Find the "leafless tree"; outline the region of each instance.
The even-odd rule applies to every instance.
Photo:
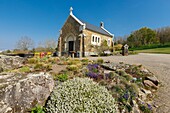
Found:
[[[17,49],[24,50],[24,51],[30,49],[34,46],[34,41],[30,38],[26,36],[25,36],[23,37],[22,37],[18,40],[16,44],[17,48]]]
[[[55,39],[47,39],[46,41],[45,39],[44,46],[45,47],[47,51],[54,51],[57,46],[57,43]]]

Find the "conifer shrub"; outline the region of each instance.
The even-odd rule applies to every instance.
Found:
[[[87,78],[75,78],[68,80],[57,86],[56,87],[54,91],[53,91],[46,104],[46,111],[49,113],[92,113],[116,113],[117,111],[117,105],[115,104],[115,100],[112,96],[104,86],[100,86],[99,84],[95,82],[91,79]]]

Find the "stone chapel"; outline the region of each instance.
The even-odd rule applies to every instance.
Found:
[[[95,26],[77,18],[74,14],[73,16],[73,9],[71,6],[70,11],[70,13],[66,21],[60,31],[60,35],[58,39],[58,55],[61,56],[68,56],[73,55],[76,57],[82,57],[86,56],[95,55],[97,54],[97,52],[94,48],[94,46],[100,46],[102,42],[102,41],[106,40],[109,47],[113,46],[113,41],[114,35],[107,30],[105,29],[104,24],[105,23],[101,22],[99,27],[97,26]]]

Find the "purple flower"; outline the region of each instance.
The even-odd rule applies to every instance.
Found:
[[[152,106],[149,104],[147,104],[149,109],[152,110]]]
[[[98,76],[96,73],[90,72],[86,74],[88,75],[87,76],[91,77],[92,78],[97,78]]]
[[[128,100],[129,96],[128,93],[126,93],[122,96],[127,100]]]

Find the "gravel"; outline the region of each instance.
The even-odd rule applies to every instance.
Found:
[[[160,80],[161,84],[161,86],[158,90],[156,94],[157,95],[154,99],[155,105],[158,106],[157,113],[170,113],[170,55],[168,54],[151,54],[141,53],[137,55],[121,56],[116,56],[100,57],[104,59],[104,61],[109,61],[119,63],[117,62],[122,62],[130,64],[141,64],[147,68],[152,72],[154,73],[156,77]],[[98,59],[98,57],[88,57],[89,59],[94,60]]]

